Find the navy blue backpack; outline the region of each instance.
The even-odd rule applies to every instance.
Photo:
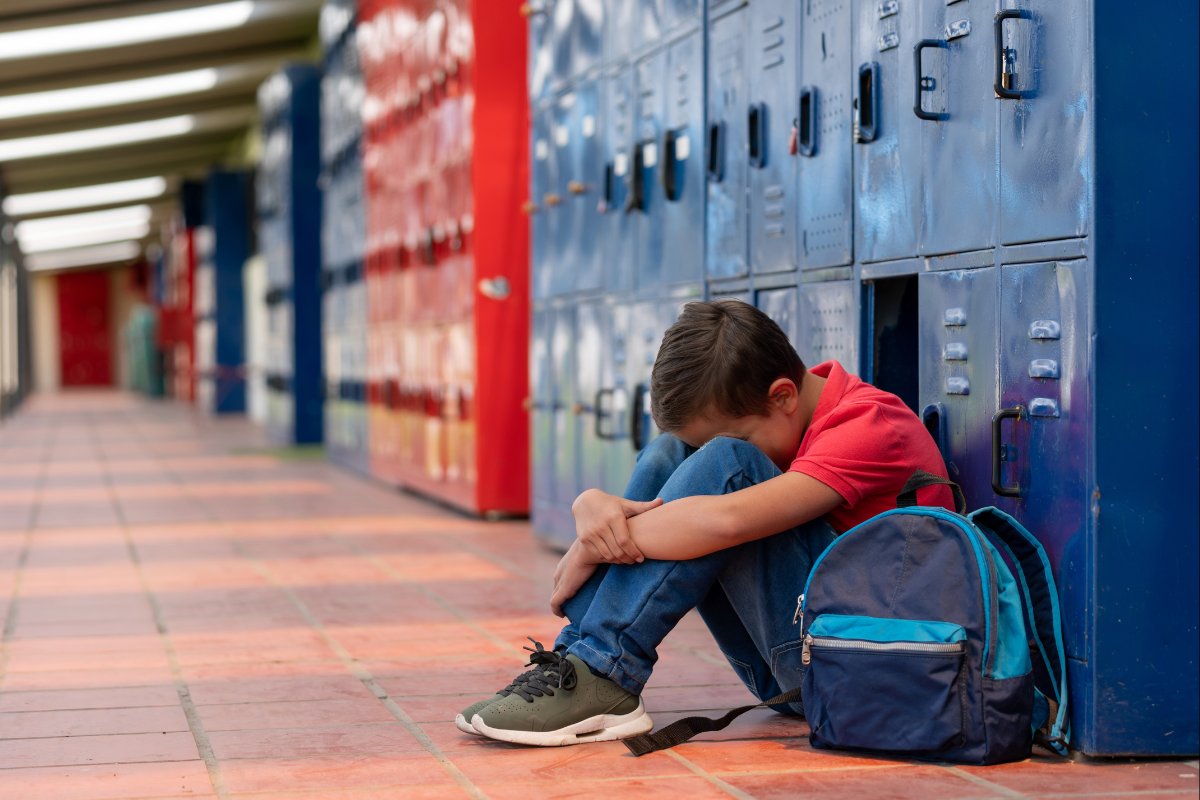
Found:
[[[802,644],[802,686],[759,704],[773,706],[802,700],[813,746],[973,764],[994,764],[1029,757],[1034,740],[1065,756],[1068,739],[1066,666],[1056,588],[1047,556],[1038,541],[1012,517],[991,506],[964,516],[965,503],[958,485],[920,470],[904,485],[896,508],[864,522],[837,538],[814,563],[795,615]],[[721,729],[752,705],[713,719],[690,717],[625,743],[637,755],[675,745],[701,732]],[[950,484],[960,513],[915,505],[917,489],[936,484]]]

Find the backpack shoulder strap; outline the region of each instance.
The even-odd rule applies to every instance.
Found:
[[[1047,555],[1038,540],[1014,518],[994,507],[985,507],[968,516],[992,541],[1006,552],[1017,569],[1018,583],[1029,618],[1027,623],[1051,678],[1057,712],[1044,743],[1063,756],[1067,754],[1066,746],[1070,738],[1067,710],[1068,703],[1066,661],[1062,635],[1058,593]]]
[[[898,508],[912,507],[917,505],[916,495],[918,490],[929,486],[940,485],[946,485],[951,488],[954,499],[956,510],[959,514],[966,514],[966,507],[965,498],[959,485],[949,480],[917,468],[909,478],[897,496],[896,503]]]

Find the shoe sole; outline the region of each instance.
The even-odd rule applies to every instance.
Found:
[[[638,708],[626,715],[598,715],[557,730],[540,732],[499,729],[487,726],[478,714],[473,716],[472,725],[477,733],[497,740],[520,744],[551,747],[620,740],[632,737],[653,730],[653,722],[645,710],[643,701],[639,698]]]
[[[465,719],[464,715],[460,713],[456,716],[455,723],[457,729],[464,733],[476,736],[482,735]]]

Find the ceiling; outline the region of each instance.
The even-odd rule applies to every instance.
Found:
[[[172,213],[179,182],[185,177],[201,177],[212,165],[244,165],[252,152],[257,86],[286,60],[312,60],[319,52],[316,36],[320,0],[253,0],[253,11],[244,23],[222,30],[133,44],[22,58],[7,57],[0,46],[0,196],[92,185],[160,175],[168,178],[168,194],[154,203],[156,217]],[[7,33],[213,6],[230,0],[0,0],[0,40]],[[4,116],[5,100],[28,94],[82,88],[74,97],[94,98],[75,105],[94,103],[97,86],[202,70],[221,76],[213,85],[181,94],[89,108]],[[5,143],[14,140],[184,116],[191,117],[190,131],[139,143],[4,160]],[[147,242],[157,236],[157,224]]]

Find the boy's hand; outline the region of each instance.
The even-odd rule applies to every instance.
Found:
[[[592,559],[599,562],[629,564],[642,562],[644,557],[630,536],[626,520],[663,504],[661,498],[646,502],[638,502],[607,494],[597,489],[589,489],[578,496],[571,507],[576,523],[577,539],[587,550]]]
[[[581,543],[576,541],[560,561],[554,575],[554,586],[551,599],[551,610],[557,617],[565,617],[561,605],[574,596],[595,571],[598,564],[589,560],[583,550]]]

